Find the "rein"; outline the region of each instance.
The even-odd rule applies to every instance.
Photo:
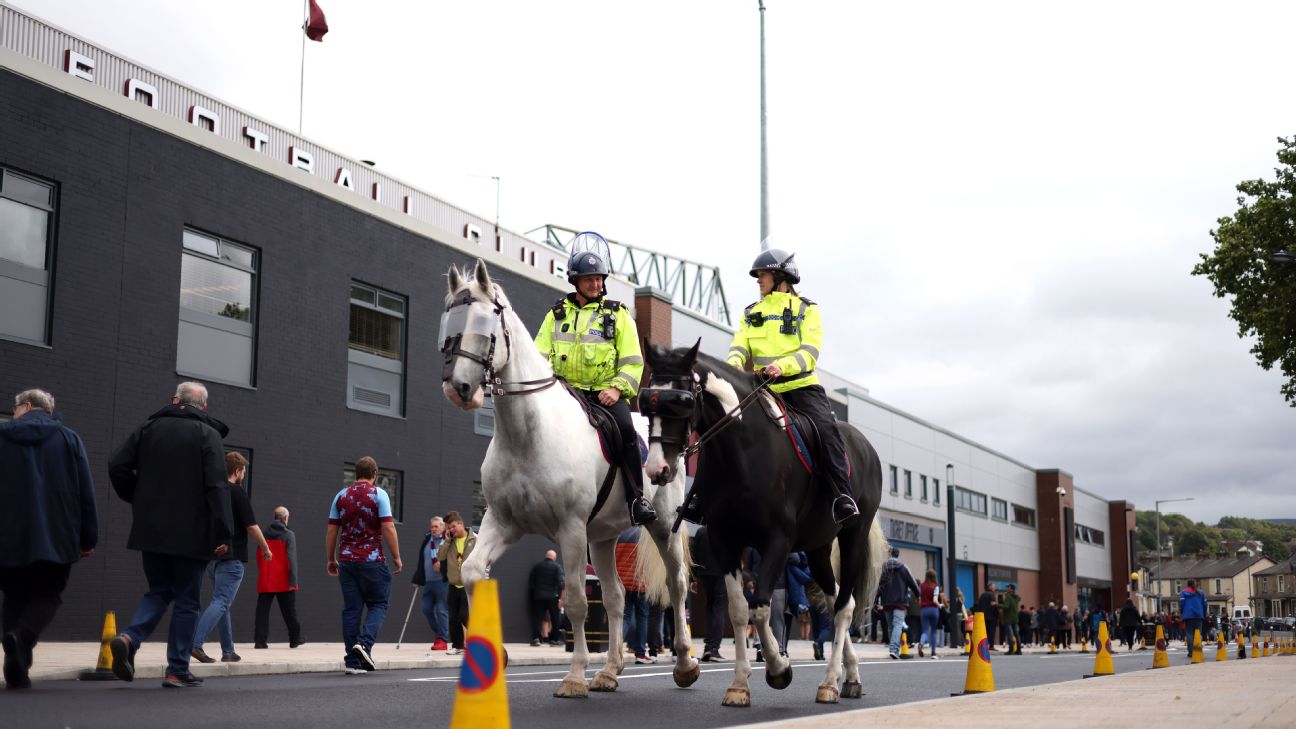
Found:
[[[717,436],[724,430],[738,420],[743,411],[754,402],[772,380],[764,377],[751,392],[739,401],[740,402],[704,431],[697,433],[697,441],[683,448],[681,456],[686,460],[699,452],[704,445]],[[688,417],[691,423],[696,419],[700,405],[701,386],[695,381],[691,389],[694,397],[694,413]],[[671,442],[677,440],[663,436],[650,436],[650,441]]]
[[[445,356],[442,383],[449,381],[454,357],[459,356],[483,365],[482,383],[488,396],[528,395],[542,391],[554,385],[558,380],[552,374],[546,378],[532,380],[507,382],[497,376],[493,362],[497,344],[497,336],[494,329],[489,336],[489,349],[484,357],[473,352],[462,348],[463,332],[459,332],[452,337],[447,336],[440,350]],[[506,351],[505,365],[511,357],[511,334],[504,316],[506,306],[494,295],[490,302],[494,308],[494,313],[498,320],[497,330],[502,332]],[[465,289],[446,306],[446,313],[460,306],[469,306],[476,302],[469,289]],[[506,389],[512,387],[524,388],[517,390]]]

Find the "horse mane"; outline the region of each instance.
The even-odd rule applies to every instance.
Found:
[[[713,356],[700,352],[697,356],[697,363],[700,370],[699,375],[704,372],[709,373],[725,381],[732,386],[740,399],[750,394],[756,388],[752,375],[741,371],[731,366],[725,361]],[[676,350],[678,352],[687,350]]]

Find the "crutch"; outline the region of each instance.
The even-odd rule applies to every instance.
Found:
[[[408,625],[408,621],[412,612],[412,609],[420,591],[421,587],[415,584],[414,589],[401,632],[395,647],[398,651],[399,650]]]

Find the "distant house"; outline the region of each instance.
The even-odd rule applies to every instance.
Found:
[[[1264,543],[1259,540],[1243,540],[1239,541],[1229,540],[1221,540],[1220,546],[1225,555],[1236,557],[1246,556],[1247,557],[1261,555],[1264,550]]]
[[[1148,567],[1150,591],[1159,601],[1163,612],[1178,613],[1178,593],[1183,590],[1188,580],[1195,580],[1198,588],[1207,597],[1208,615],[1229,615],[1234,605],[1252,605],[1253,577],[1276,565],[1273,560],[1262,555],[1218,559],[1178,560],[1163,562],[1158,576],[1156,564]],[[1289,577],[1283,582],[1291,583],[1293,578]]]
[[[1252,598],[1255,604],[1255,614],[1266,617],[1283,617],[1296,615],[1296,555],[1293,558],[1263,570],[1252,573]]]

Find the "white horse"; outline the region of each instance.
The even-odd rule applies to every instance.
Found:
[[[543,535],[559,545],[565,576],[564,605],[575,635],[571,668],[555,692],[557,697],[586,697],[589,691],[615,691],[625,662],[621,648],[624,592],[615,568],[615,546],[618,535],[631,526],[620,473],[602,506],[591,520],[599,488],[608,470],[597,436],[580,404],[561,386],[555,386],[552,370],[500,287],[490,279],[486,265],[479,258],[470,281],[453,265],[448,271],[447,311],[442,321],[442,350],[446,357],[443,392],[454,405],[468,411],[481,405],[485,386],[495,398],[495,431],[482,465],[481,482],[487,507],[475,548],[462,566],[466,588],[487,576],[490,566],[525,533]],[[697,661],[690,656],[685,606],[687,587],[684,534],[672,534],[669,520],[664,516],[643,529],[657,549],[640,539],[641,556],[659,555],[674,612],[676,661],[673,673],[677,685],[685,688],[697,680],[700,672]],[[603,588],[602,596],[608,619],[609,647],[605,666],[586,684],[585,671],[589,661],[584,626],[587,610],[585,587],[587,544]],[[674,514],[683,497],[683,478],[656,487],[645,482],[645,495],[660,515]]]

